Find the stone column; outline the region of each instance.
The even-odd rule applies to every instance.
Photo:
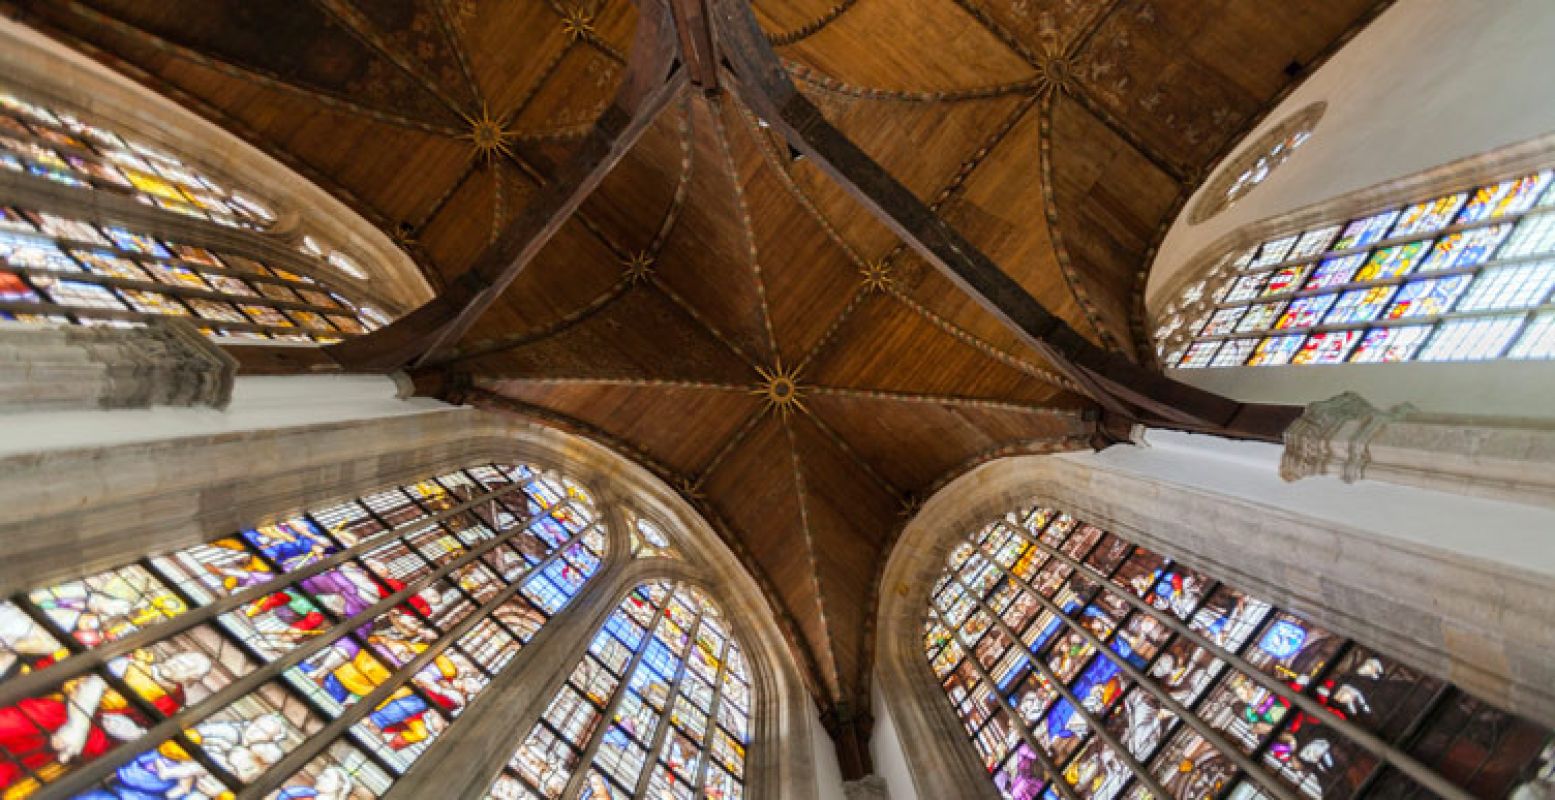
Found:
[[[1288,482],[1315,475],[1333,474],[1348,483],[1366,479],[1534,505],[1555,506],[1555,421],[1422,413],[1406,402],[1383,412],[1355,393],[1347,393],[1309,405],[1304,415],[1286,431],[1280,474]]]
[[[105,328],[72,326],[42,327],[0,324],[0,414],[33,411],[108,408],[144,408],[156,405],[225,407],[230,400],[238,363],[184,319],[166,317],[136,328]]]

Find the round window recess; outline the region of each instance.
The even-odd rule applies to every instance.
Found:
[[[1293,114],[1257,140],[1240,155],[1223,166],[1205,187],[1205,191],[1189,213],[1189,224],[1200,224],[1222,213],[1263,182],[1308,140],[1327,109],[1326,102],[1319,101],[1311,104]]]

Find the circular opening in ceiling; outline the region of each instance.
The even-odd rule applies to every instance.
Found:
[[[1319,100],[1294,113],[1258,139],[1238,156],[1224,165],[1210,181],[1190,212],[1188,222],[1195,225],[1206,221],[1228,209],[1262,183],[1307,141],[1326,112],[1327,103]]]

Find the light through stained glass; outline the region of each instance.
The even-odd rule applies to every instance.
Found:
[[[488,797],[498,800],[514,798],[611,798],[735,800],[744,796],[746,750],[749,745],[751,689],[742,654],[721,614],[699,590],[684,584],[650,582],[637,586],[607,619],[583,657],[491,787]]]
[[[1182,798],[1298,796],[1318,799],[1428,795],[1387,764],[1386,754],[1404,753],[1476,796],[1500,797],[1547,771],[1555,748],[1555,732],[1480,702],[1462,690],[1196,570],[1053,509],[1038,507],[1016,512],[982,528],[953,550],[931,594],[923,641],[925,657],[1000,795],[1009,800],[1173,797]],[[1381,754],[1349,736],[1349,726],[1381,739]]]
[[[607,541],[590,496],[570,481],[523,465],[481,464],[311,510],[224,538],[0,600],[0,796],[25,798],[48,787],[77,798],[227,797],[260,783],[286,797],[377,798],[428,749],[559,608],[563,608],[597,570]],[[294,775],[272,774],[279,759],[298,749],[307,750],[306,766]],[[332,741],[315,735],[333,720],[349,731]]]
[[[257,249],[251,246],[229,250],[238,239],[261,246],[278,214],[262,203],[159,148],[71,111],[30,101],[0,86],[0,168],[20,174],[16,178],[70,187],[59,202],[76,213],[10,205],[12,199],[0,192],[0,320],[118,326],[162,316],[187,316],[210,335],[239,338],[332,343],[381,326],[386,320],[343,281],[327,283],[240,255]],[[166,213],[195,218],[229,229],[205,236],[204,240],[224,242],[218,253],[202,248],[199,242],[160,237],[116,225],[101,224],[100,200],[90,193],[118,195]],[[318,276],[366,280],[367,272],[351,257],[315,243],[302,251],[300,264],[316,261]],[[231,304],[239,298],[254,298],[242,306]]]
[[[1184,368],[1417,361],[1479,361],[1503,358],[1551,359],[1540,321],[1555,309],[1555,170],[1544,170],[1466,191],[1457,192],[1326,227],[1274,238],[1241,254],[1226,257],[1214,296],[1203,300],[1204,284],[1194,284],[1194,300],[1185,296],[1169,308],[1156,340],[1168,367]]]

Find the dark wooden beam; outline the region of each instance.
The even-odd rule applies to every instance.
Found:
[[[707,92],[716,92],[719,88],[719,68],[715,37],[712,28],[711,14],[707,5],[707,0],[669,0],[680,46],[681,59],[689,74],[691,83]]]
[[[326,355],[321,349],[313,346],[271,345],[244,342],[219,345],[223,351],[235,358],[238,363],[238,375],[244,376],[261,375],[288,375],[337,373],[341,371],[340,366]]]
[[[1090,342],[1046,308],[834,126],[797,89],[762,32],[748,3],[743,0],[712,0],[718,45],[733,71],[733,87],[745,103],[905,242],[1108,411],[1146,424],[1276,441],[1286,425],[1300,415],[1299,407],[1254,407],[1171,380]]]
[[[385,371],[426,363],[448,354],[463,335],[544,248],[685,86],[685,71],[675,69],[676,40],[667,10],[657,2],[641,3],[637,35],[623,80],[613,101],[594,124],[575,156],[481,255],[474,264],[431,301],[378,332],[325,348],[334,361],[353,371]]]

